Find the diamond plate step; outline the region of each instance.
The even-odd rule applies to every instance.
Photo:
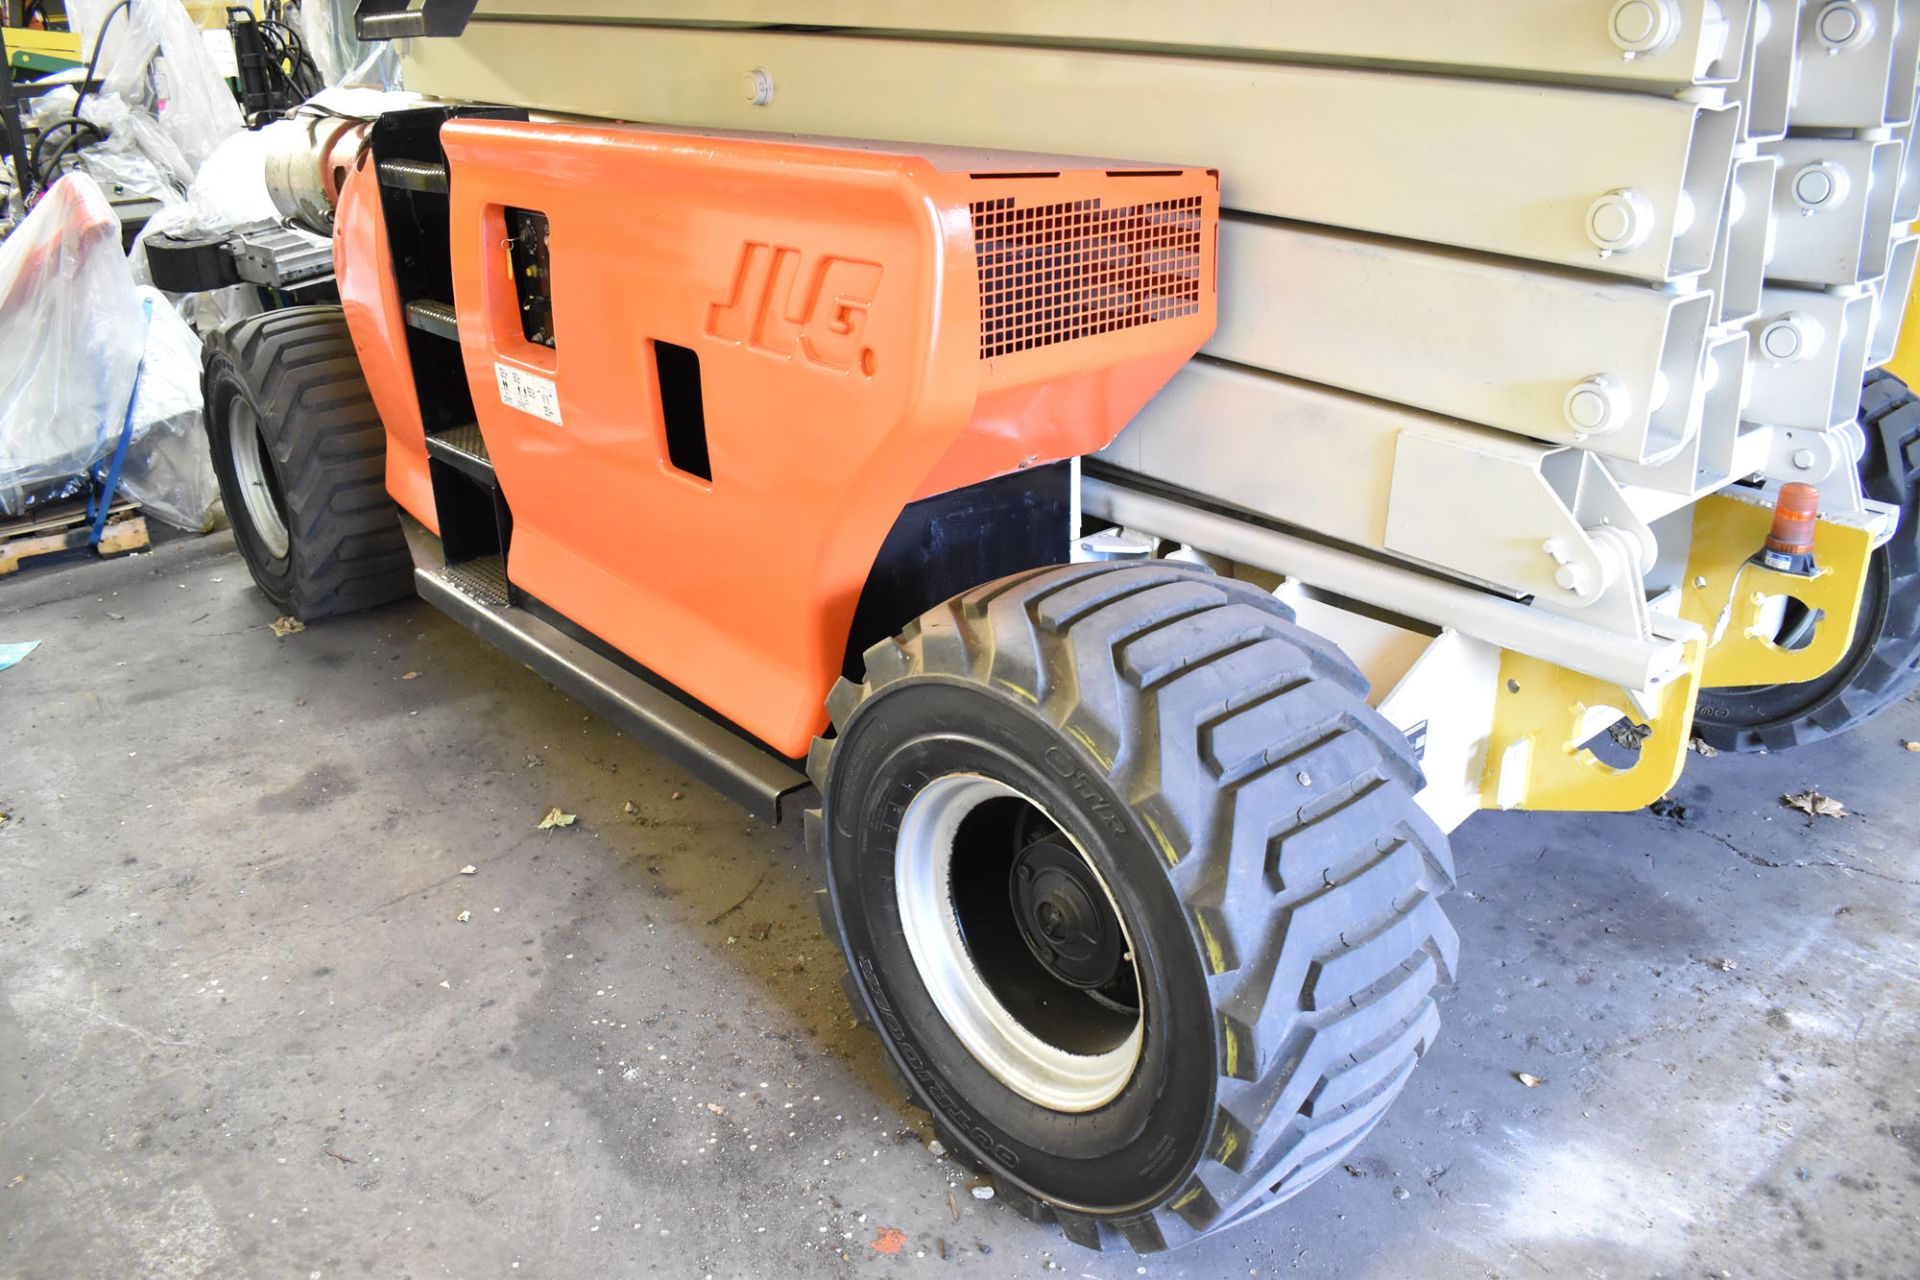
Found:
[[[442,575],[445,581],[463,594],[479,603],[494,606],[503,607],[510,603],[504,556],[493,555],[460,562],[447,566]]]
[[[428,436],[426,442],[429,457],[448,464],[489,488],[497,486],[494,470],[484,439],[477,425],[467,424]]]
[[[416,300],[405,303],[405,317],[407,326],[454,341],[459,341],[456,313],[450,304],[432,300]]]
[[[378,175],[381,185],[431,194],[447,194],[449,187],[449,176],[446,164],[400,159],[389,159],[378,162]]]

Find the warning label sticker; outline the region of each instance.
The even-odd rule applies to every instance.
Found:
[[[559,425],[561,420],[555,380],[496,361],[495,367],[496,379],[501,401],[506,406]]]

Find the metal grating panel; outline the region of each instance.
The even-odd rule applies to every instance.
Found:
[[[465,424],[437,433],[435,438],[460,451],[483,461],[490,461],[490,456],[483,437],[477,424]]]
[[[444,571],[445,580],[462,593],[482,604],[505,607],[510,599],[504,556],[492,555],[449,564]]]
[[[450,304],[433,300],[414,300],[406,303],[404,309],[405,318],[409,326],[457,342],[459,338],[456,312]]]
[[[391,159],[378,162],[377,171],[380,182],[385,186],[405,189],[431,194],[447,194],[449,190],[449,178],[447,166],[441,163],[403,159]]]
[[[970,205],[981,295],[981,359],[985,359],[1192,314],[1200,308],[1202,226],[1200,196],[1109,208],[1098,198],[1017,207],[1012,196],[980,201]]]

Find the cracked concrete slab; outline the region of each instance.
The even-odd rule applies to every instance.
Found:
[[[22,577],[0,589],[0,639],[44,642],[0,686],[0,1090],[0,1276],[827,1276],[899,1270],[1168,1277],[1897,1276],[1920,1274],[1919,923],[1920,801],[1920,706],[1908,702],[1856,735],[1782,756],[1694,759],[1676,795],[1687,816],[1482,814],[1457,833],[1461,981],[1442,1000],[1445,1031],[1393,1113],[1340,1171],[1258,1223],[1187,1252],[1142,1259],[1090,1255],[970,1194],[884,1079],[876,1044],[845,1014],[836,949],[818,934],[798,823],[769,831],[416,602],[278,638],[228,539],[215,536],[126,560]],[[1811,821],[1778,798],[1810,786],[1845,800],[1851,817]],[[550,804],[580,816],[573,828],[537,830]]]

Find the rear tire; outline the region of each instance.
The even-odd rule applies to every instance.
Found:
[[[259,589],[279,608],[303,620],[355,611],[413,594],[412,567],[395,505],[385,490],[385,433],[372,403],[340,307],[318,306],[276,310],[216,332],[207,342],[203,382],[206,423],[214,468],[239,548]]]
[[[829,704],[838,737],[817,741],[808,763],[824,803],[807,817],[809,841],[826,859],[830,898],[824,913],[847,953],[855,1013],[876,1028],[911,1101],[929,1110],[947,1146],[992,1178],[1002,1199],[1087,1246],[1161,1250],[1222,1229],[1295,1194],[1341,1160],[1378,1121],[1439,1029],[1433,988],[1452,974],[1458,940],[1436,901],[1453,882],[1448,842],[1412,799],[1422,779],[1403,735],[1364,703],[1365,679],[1333,646],[1295,626],[1283,605],[1249,585],[1161,562],[1048,568],[968,591],[867,652],[864,683],[840,682]],[[1104,890],[1126,948],[1113,980],[1088,991],[1105,974],[1099,893]],[[1022,866],[1055,878],[1052,915],[1022,888]],[[932,892],[913,881],[945,860]]]
[[[1696,712],[1695,732],[1713,748],[1731,751],[1776,751],[1821,740],[1863,723],[1920,686],[1920,401],[1898,377],[1881,369],[1870,373],[1862,392],[1860,424],[1867,441],[1859,472],[1866,497],[1898,505],[1901,522],[1892,539],[1871,556],[1855,635],[1843,658],[1825,675],[1804,683],[1702,690]]]

